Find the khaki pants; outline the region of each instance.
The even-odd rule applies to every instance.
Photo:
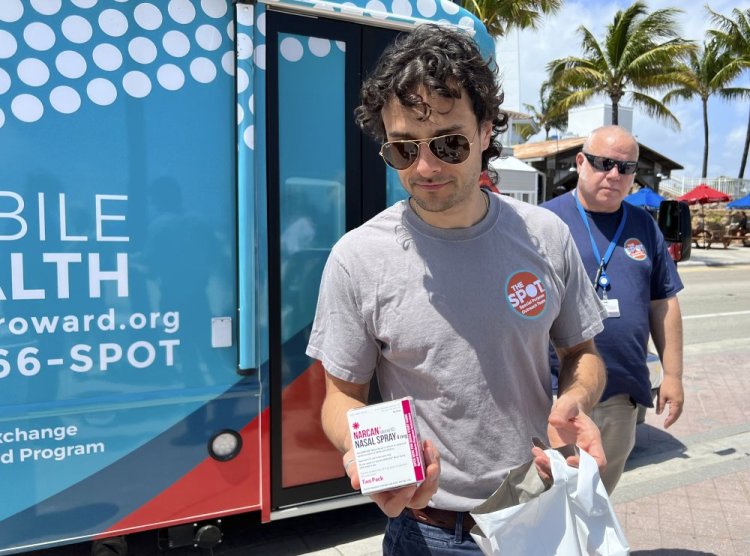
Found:
[[[635,433],[637,414],[637,407],[627,394],[623,394],[611,397],[595,406],[590,415],[592,419],[600,429],[604,450],[607,460],[606,468],[601,474],[602,481],[608,493],[612,493],[623,472],[626,461],[635,444]]]

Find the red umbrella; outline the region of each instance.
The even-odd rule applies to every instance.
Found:
[[[683,195],[677,198],[677,200],[687,202],[690,206],[697,203],[702,204],[717,202],[724,202],[732,200],[730,196],[722,192],[712,188],[705,184],[700,184]]]

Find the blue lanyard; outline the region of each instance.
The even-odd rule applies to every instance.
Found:
[[[577,191],[575,188],[572,192],[580,215],[589,235],[594,256],[599,262],[597,273],[594,283],[596,290],[600,288],[605,292],[610,288],[611,283],[606,272],[606,268],[625,226],[627,215],[627,203],[622,203],[623,212],[617,229],[603,257],[601,256],[590,227],[586,213],[577,195]]]

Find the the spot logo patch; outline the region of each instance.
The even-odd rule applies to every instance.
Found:
[[[639,239],[635,238],[631,238],[625,241],[624,246],[625,253],[632,259],[638,261],[642,261],[647,259],[647,253],[645,247]]]
[[[535,318],[542,314],[546,307],[547,297],[546,288],[539,277],[532,273],[527,271],[518,271],[510,276],[506,284],[505,292],[507,300],[511,307],[522,316],[528,318]]]

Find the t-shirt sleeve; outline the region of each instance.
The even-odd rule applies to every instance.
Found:
[[[306,352],[308,356],[320,360],[328,373],[342,380],[362,384],[368,382],[372,377],[380,352],[378,343],[367,327],[360,302],[357,296],[353,279],[334,252],[328,258],[322,276],[315,318]]]
[[[563,244],[564,265],[561,278],[563,284],[560,311],[550,330],[550,338],[556,347],[570,347],[592,338],[604,329],[602,319],[606,317],[606,310],[599,299],[589,279],[574,242],[567,227],[561,225],[561,233]]]

